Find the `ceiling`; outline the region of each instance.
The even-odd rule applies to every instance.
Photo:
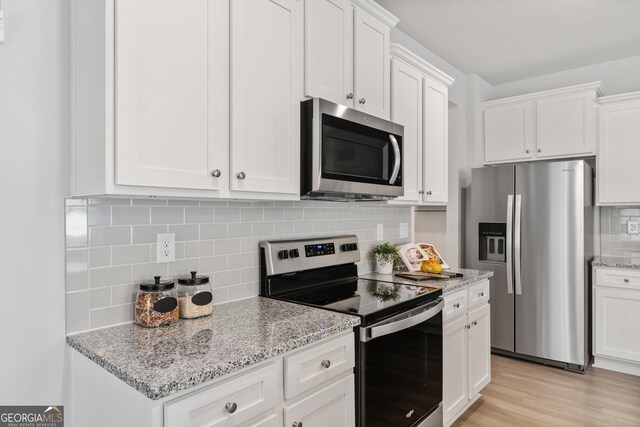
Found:
[[[636,55],[640,55],[640,0],[376,0],[400,19],[399,28],[445,60],[467,74],[476,73],[493,85]]]

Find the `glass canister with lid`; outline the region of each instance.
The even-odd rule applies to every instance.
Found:
[[[147,327],[157,327],[167,325],[179,319],[177,295],[174,283],[173,281],[161,281],[161,276],[154,276],[154,282],[140,283],[136,301],[135,314],[137,323],[142,326]]]
[[[178,297],[180,316],[181,318],[190,319],[211,315],[213,311],[213,301],[211,288],[208,276],[198,276],[196,271],[192,271],[190,276],[182,277],[178,278]]]

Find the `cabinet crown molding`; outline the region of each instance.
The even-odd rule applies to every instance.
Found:
[[[398,43],[392,43],[390,46],[390,51],[392,56],[399,59],[416,68],[430,77],[447,86],[451,86],[455,80],[455,79],[435,67],[417,55]]]
[[[539,98],[552,96],[591,91],[595,91],[595,97],[602,96],[605,92],[605,87],[603,81],[596,81],[588,83],[548,90],[541,91],[514,96],[496,99],[488,101],[482,103],[483,107],[487,107],[497,105],[530,100],[534,100]]]
[[[374,1],[370,0],[351,0],[352,4],[353,4],[365,10],[373,15],[390,27],[394,27],[398,24],[399,20],[396,16],[392,14],[387,10]]]
[[[598,103],[602,105],[603,104],[625,101],[634,100],[640,100],[640,91],[634,91],[636,92],[631,92],[613,95],[602,97],[598,99]]]

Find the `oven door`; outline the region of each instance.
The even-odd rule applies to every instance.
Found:
[[[442,317],[443,299],[438,300],[360,330],[360,387],[360,425],[368,427],[387,426],[396,427],[418,425],[425,426],[442,425],[442,352],[443,348]]]
[[[403,195],[402,159],[403,155],[403,127],[388,121],[320,99],[314,99],[313,128],[313,192],[332,193],[348,195],[375,196],[382,198],[391,198]]]

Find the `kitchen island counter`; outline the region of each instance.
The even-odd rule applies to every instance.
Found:
[[[464,276],[460,278],[424,280],[417,281],[397,276],[395,272],[389,275],[385,275],[376,273],[368,273],[360,276],[361,278],[405,285],[422,286],[436,286],[441,288],[444,294],[468,287],[472,285],[488,279],[493,276],[493,272],[468,269],[453,268],[447,271],[460,273]]]
[[[152,400],[156,400],[234,372],[317,341],[347,331],[360,324],[360,317],[259,297],[214,306],[213,316],[181,321],[168,326],[151,329],[132,323],[67,336],[66,341],[71,347]]]

